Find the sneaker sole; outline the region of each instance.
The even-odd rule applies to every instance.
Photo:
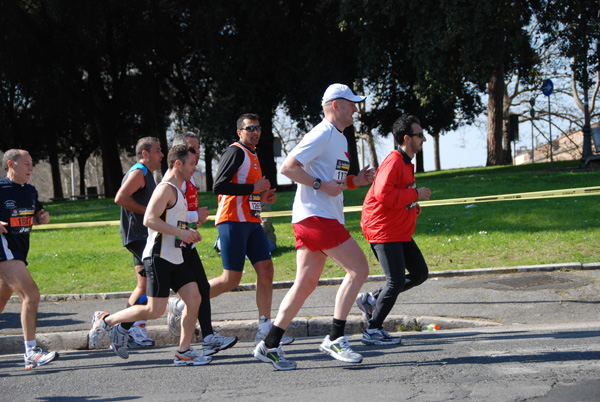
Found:
[[[238,342],[238,338],[236,336],[235,339],[230,343],[226,345],[219,348],[213,349],[206,349],[206,351],[203,347],[203,355],[206,356],[210,356],[215,354],[223,350],[224,350],[228,349],[232,347]]]
[[[366,345],[375,346],[389,346],[401,344],[401,340],[395,341],[388,341],[368,340],[364,340],[365,339],[361,340],[361,342]]]
[[[276,369],[281,371],[285,371],[297,369],[296,368],[295,364],[294,366],[286,367],[278,366],[276,362],[263,355],[255,350],[253,353],[254,357],[255,357],[260,360],[267,363],[271,363],[274,367]]]
[[[320,346],[320,350],[325,353],[329,354],[332,358],[336,359],[336,360],[348,363],[361,363],[363,359],[362,356],[358,359],[353,359],[344,357],[331,350],[326,348],[322,346]]]
[[[45,365],[58,359],[59,357],[59,353],[55,353],[55,357],[50,360],[45,361],[40,363],[34,362],[29,364],[25,366],[25,369],[28,370]]]
[[[128,341],[128,348],[133,349],[142,349],[149,348],[155,346],[155,342],[154,342],[151,344],[141,344],[134,341],[130,341],[129,343]]]
[[[212,360],[213,359],[209,359],[206,361],[201,362],[193,361],[175,361],[174,359],[174,366],[180,367],[189,366],[201,366],[209,364]]]
[[[110,348],[112,349],[117,356],[123,359],[128,359],[128,354],[126,355],[121,355],[115,347],[111,344]]]

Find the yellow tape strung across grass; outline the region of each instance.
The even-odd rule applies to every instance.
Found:
[[[600,195],[600,187],[586,187],[584,188],[579,188],[556,190],[551,190],[531,192],[499,195],[448,199],[442,200],[438,200],[418,201],[422,207],[455,205],[471,203],[506,201],[570,197],[579,196]],[[116,220],[114,221],[88,222],[36,225],[33,229],[57,229],[106,226],[119,226],[120,221]],[[270,211],[261,213],[261,217],[278,217],[291,216],[293,211]],[[361,205],[344,207],[344,212],[359,212],[363,209]],[[214,221],[216,215],[211,215],[207,218]]]

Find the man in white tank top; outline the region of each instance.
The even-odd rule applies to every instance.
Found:
[[[194,150],[186,146],[178,145],[170,149],[168,156],[169,171],[163,180],[156,188],[149,202],[144,218],[144,225],[148,227],[149,235],[143,254],[144,268],[146,272],[148,301],[147,305],[136,305],[112,314],[102,311],[95,312],[89,336],[91,347],[97,347],[110,328],[111,347],[118,356],[124,359],[128,358],[127,342],[129,333],[117,325],[123,322],[158,319],[166,310],[170,289],[174,290],[185,303],[179,347],[175,354],[174,362],[175,366],[202,365],[209,363],[212,359],[195,351],[191,346],[191,341],[195,328],[195,323],[201,298],[192,270],[183,258],[182,247],[189,243],[198,243],[202,238],[196,230],[187,227],[186,217],[187,213],[187,204],[185,195],[181,191],[183,182],[190,179],[195,170]]]

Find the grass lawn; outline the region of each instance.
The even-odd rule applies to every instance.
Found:
[[[597,253],[600,236],[600,200],[597,195],[533,200],[521,200],[429,207],[424,207],[414,236],[431,270],[443,270],[573,262],[589,263],[599,261]],[[29,258],[29,269],[43,294],[131,291],[135,285],[132,256],[121,245],[118,225],[100,227],[34,230]],[[432,189],[432,200],[596,186],[600,185],[600,172],[573,172],[567,168],[577,166],[578,162],[555,162],[553,171],[548,164],[454,170],[417,174],[417,184]],[[110,198],[50,203],[44,205],[51,215],[51,223],[59,223],[119,220],[119,209]],[[273,254],[276,281],[294,279],[296,266],[293,234],[290,216],[273,218],[278,247]],[[211,221],[199,228],[204,240],[198,244],[198,250],[209,278],[218,276],[222,270],[220,257],[212,247],[218,232]],[[360,212],[346,213],[346,226],[366,253],[373,275],[382,272],[360,230]],[[361,205],[367,190],[363,188],[345,192],[345,206]],[[273,206],[274,212],[291,210],[294,192],[280,193],[278,200]],[[200,193],[200,205],[207,205],[214,215],[218,199],[211,193]],[[322,277],[340,277],[345,273],[329,259]],[[252,267],[247,262],[242,282],[251,284],[256,279]]]

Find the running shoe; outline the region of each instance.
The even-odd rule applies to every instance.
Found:
[[[254,344],[257,345],[262,341],[264,341],[264,340],[268,334],[268,332],[263,332],[257,331],[255,337]],[[283,335],[280,341],[280,344],[284,346],[293,343],[295,340],[295,338]]]
[[[361,342],[367,345],[395,345],[401,343],[401,338],[392,336],[383,329],[378,329],[374,332],[370,334],[368,330],[364,330]]]
[[[28,355],[24,355],[25,369],[29,370],[46,364],[51,362],[59,358],[59,354],[56,352],[44,352],[41,348],[36,346],[31,351]]]
[[[129,337],[128,344],[133,348],[142,348],[151,347],[155,345],[155,341],[148,336],[147,327],[145,321],[137,321],[129,330]]]
[[[356,299],[356,303],[359,309],[364,313],[364,317],[367,324],[371,320],[375,307],[375,305],[369,303],[369,297],[370,293],[359,293]]]
[[[335,359],[345,362],[350,363],[359,363],[362,361],[363,357],[359,354],[353,351],[350,346],[345,336],[341,336],[334,341],[331,341],[328,334],[323,341],[320,346],[320,350],[330,355]]]
[[[264,341],[260,341],[258,345],[255,348],[253,354],[255,357],[264,362],[270,363],[278,370],[292,370],[296,369],[297,364],[293,361],[287,360],[281,347],[281,343],[278,348],[270,348],[266,347]]]
[[[211,362],[212,358],[204,356],[195,351],[191,346],[190,349],[183,353],[177,351],[173,361],[175,366],[198,366],[205,365]]]
[[[120,325],[116,325],[112,327],[110,334],[111,342],[111,349],[120,357],[124,359],[128,359],[128,343],[129,335],[128,331],[122,329]]]
[[[104,311],[96,311],[93,316],[92,321],[92,326],[89,332],[89,343],[92,348],[100,348],[100,342],[106,337],[107,333],[110,329],[110,327],[104,320],[109,314]]]
[[[203,355],[208,356],[212,355],[222,350],[224,350],[234,346],[237,343],[238,339],[236,336],[226,337],[214,332],[214,333],[205,337],[202,343]]]
[[[168,299],[167,312],[167,321],[169,330],[174,336],[179,337],[181,333],[181,320],[182,312],[176,307],[181,298],[176,297],[172,297]]]

